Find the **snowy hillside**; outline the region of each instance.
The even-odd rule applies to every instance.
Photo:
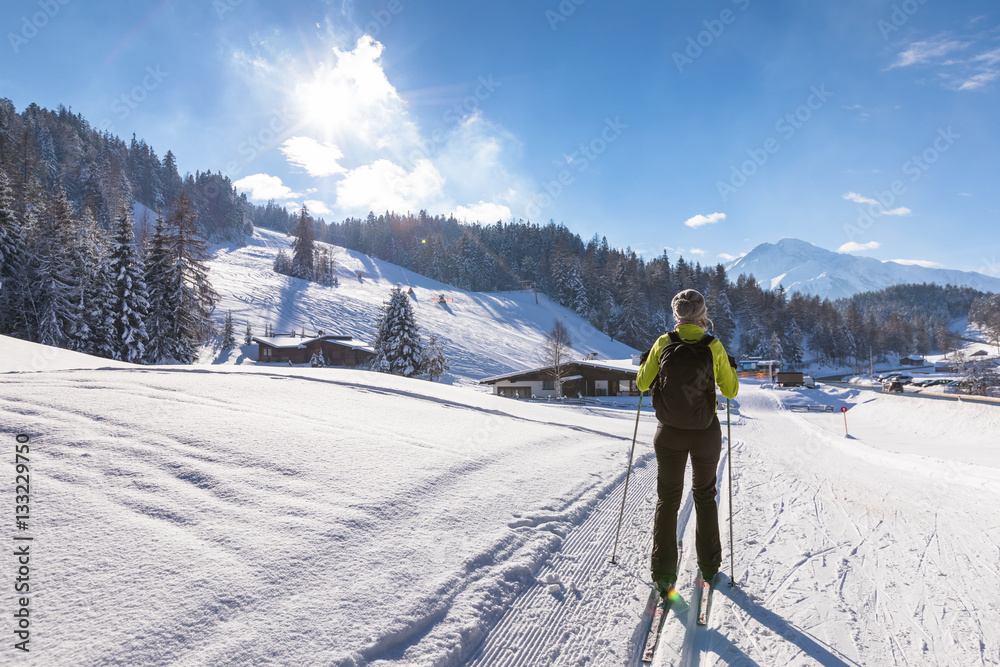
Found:
[[[240,342],[248,320],[255,335],[262,336],[265,322],[272,324],[276,333],[299,333],[304,326],[307,336],[321,329],[328,333],[347,334],[370,343],[373,338],[380,305],[388,299],[392,287],[413,288],[412,302],[417,322],[425,336],[434,332],[442,342],[452,370],[443,380],[464,383],[517,369],[538,366],[537,353],[545,332],[551,329],[555,318],[565,319],[577,357],[595,351],[601,359],[626,358],[638,352],[600,332],[576,314],[540,295],[527,291],[494,294],[466,292],[351,250],[335,248],[339,287],[327,287],[278,274],[271,269],[279,249],[289,251],[292,238],[277,232],[257,228],[247,247],[225,246],[215,248],[215,258],[209,263],[213,285],[222,298],[215,311],[219,326],[227,311],[231,310]],[[256,345],[236,350],[223,360],[217,348],[202,355],[202,360],[246,363],[255,357]],[[442,294],[447,301],[443,304],[436,303]]]
[[[966,286],[985,291],[1000,292],[1000,279],[973,272],[939,269],[881,261],[871,258],[829,251],[797,239],[785,238],[774,244],[766,243],[759,245],[750,252],[727,267],[728,276],[733,282],[741,274],[752,275],[766,288],[775,288],[781,283],[787,290],[833,300],[860,292],[881,290],[892,285],[908,283],[930,283]]]
[[[656,421],[644,410],[616,566],[609,563],[636,413],[632,409],[527,404],[440,384],[360,371],[242,365],[91,368],[70,353],[0,338],[0,436],[12,448],[17,432],[30,435],[31,509],[26,534],[31,541],[31,653],[0,649],[3,664],[34,665],[399,665],[633,665],[642,638],[656,478],[651,441]],[[997,409],[847,389],[771,390],[746,382],[734,407],[732,434],[736,589],[718,588],[708,629],[693,625],[694,525],[688,503],[679,523],[685,545],[678,589],[684,601],[671,609],[654,665],[1000,665],[1000,526],[1000,459],[996,455]],[[719,465],[722,531],[728,539],[728,458]],[[835,412],[791,413],[794,404],[829,405]],[[14,484],[0,486],[0,503],[14,507]],[[42,370],[23,370],[25,357],[48,360]],[[845,438],[840,406],[847,407],[851,438]]]

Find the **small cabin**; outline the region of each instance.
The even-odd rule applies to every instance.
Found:
[[[579,360],[567,362],[563,367],[562,395],[567,397],[586,396],[638,396],[639,392],[636,383],[638,368],[631,359],[602,361],[590,360]],[[495,395],[517,398],[553,398],[559,395],[552,373],[552,367],[548,366],[485,378],[479,383],[493,385]]]
[[[267,363],[309,364],[316,352],[321,353],[325,366],[338,366],[351,367],[366,366],[375,353],[371,346],[350,336],[323,335],[312,338],[301,338],[292,335],[288,336],[253,337],[253,341],[258,344],[258,362]]]

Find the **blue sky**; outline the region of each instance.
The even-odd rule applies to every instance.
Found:
[[[989,1],[898,0],[601,2],[594,0],[301,1],[285,3],[246,0],[110,2],[71,0],[6,3],[1,15],[0,92],[21,110],[31,102],[50,108],[63,104],[125,138],[136,132],[162,156],[170,148],[183,171],[221,170],[261,202],[270,197],[295,208],[304,202],[328,220],[388,209],[453,213],[462,219],[555,219],[587,239],[596,233],[651,257],[663,251],[714,265],[786,236],[885,260],[900,259],[1000,275],[1000,190],[997,186],[1000,149],[1000,7]]]

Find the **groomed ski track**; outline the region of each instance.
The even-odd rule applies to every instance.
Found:
[[[588,518],[570,532],[562,548],[538,574],[538,583],[518,599],[468,662],[468,667],[548,665],[639,665],[651,620],[647,606],[651,585],[648,573],[656,495],[656,462],[653,454],[646,454],[634,467],[628,490],[621,537],[614,566],[610,562],[624,485],[624,481],[605,497]],[[693,500],[688,476],[684,497],[678,519],[678,534],[694,546]],[[682,571],[696,567],[693,546],[682,551]],[[664,620],[664,626],[677,623],[675,616],[685,617],[686,610],[673,605]],[[726,453],[725,448],[719,465],[719,479],[725,470]],[[691,642],[695,618],[691,616]]]
[[[718,579],[708,626],[696,626],[694,527],[689,503],[680,521],[686,546],[677,587],[684,602],[674,602],[666,618],[652,665],[686,666],[759,665],[767,667],[889,665],[1000,665],[1000,606],[997,602],[1000,576],[1000,471],[879,449],[858,438],[837,437],[816,424],[827,416],[792,413],[783,406],[780,393],[747,383],[740,397],[741,415],[733,415],[735,574],[739,587],[729,587],[729,515],[725,445],[719,469],[720,526],[723,543],[723,572]],[[648,621],[642,617],[649,593],[648,561],[655,494],[655,459],[649,454],[634,469],[616,566],[608,565],[621,498],[620,485],[583,522],[569,530],[562,550],[539,572],[538,583],[515,602],[467,665],[638,665]]]

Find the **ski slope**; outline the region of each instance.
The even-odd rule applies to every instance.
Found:
[[[134,367],[0,337],[0,438],[12,448],[17,432],[31,436],[32,652],[0,648],[2,664],[37,665],[546,665],[636,665],[649,591],[648,560],[655,495],[654,419],[647,409],[639,416],[636,458],[615,565],[609,564],[636,415],[633,407],[540,405],[509,400],[459,387],[351,370],[233,365]],[[995,457],[996,414],[992,406],[924,405],[904,397],[851,390],[773,390],[745,382],[732,419],[736,589],[723,576],[707,629],[694,627],[694,522],[687,504],[678,525],[685,544],[678,590],[686,602],[670,610],[654,665],[1000,665],[1000,464]],[[727,457],[719,466],[720,516],[728,517]],[[838,412],[791,413],[789,406],[831,404]],[[0,504],[14,506],[13,483],[0,486]],[[944,418],[950,424],[931,438],[914,437]],[[844,437],[840,406],[847,406],[851,437]]]
[[[331,245],[337,265],[338,287],[328,287],[275,273],[272,268],[279,249],[290,253],[292,237],[266,229],[256,229],[246,246],[215,246],[213,259],[209,262],[210,278],[221,299],[214,312],[220,332],[226,312],[231,310],[240,343],[248,321],[255,335],[262,336],[266,322],[279,334],[305,331],[311,336],[321,329],[327,333],[350,335],[371,344],[380,306],[388,300],[392,287],[412,288],[411,303],[423,335],[437,334],[452,368],[442,381],[468,385],[482,378],[540,365],[537,356],[545,334],[557,319],[565,320],[577,358],[596,351],[602,359],[624,359],[638,352],[595,329],[580,316],[538,294],[528,291],[493,293],[467,292],[354,251]],[[256,345],[242,346],[227,354],[220,351],[217,341],[200,356],[204,362],[246,364],[256,359]],[[447,298],[445,304],[436,303],[440,296]]]

